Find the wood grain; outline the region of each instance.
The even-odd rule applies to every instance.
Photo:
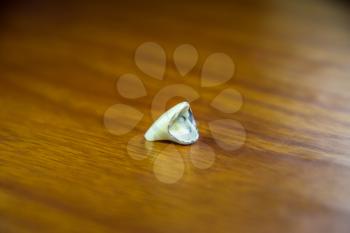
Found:
[[[2,7],[0,47],[0,232],[276,232],[349,232],[350,226],[350,43],[349,8],[344,2],[330,1],[275,1],[205,2],[193,1],[125,3],[95,2],[8,3]],[[153,172],[153,159],[134,160],[126,153],[126,146],[131,137],[144,132],[151,122],[149,109],[154,95],[164,86],[181,83],[192,86],[202,97],[191,105],[201,126],[214,119],[228,118],[236,120],[244,126],[247,136],[244,146],[235,152],[228,152],[217,146],[207,130],[201,131],[201,139],[215,150],[216,156],[214,165],[206,170],[196,169],[189,161],[189,147],[176,146],[185,161],[185,175],[176,184],[166,184],[158,181]],[[212,89],[200,87],[200,70],[206,57],[214,52],[223,52],[231,56],[236,66],[235,76],[228,83]],[[160,44],[168,55],[166,75],[163,81],[155,80],[144,74],[135,66],[133,57],[135,49],[144,41],[153,41]],[[120,137],[110,134],[103,125],[103,115],[108,107],[117,103],[129,104],[144,113],[145,117],[133,132]],[[170,57],[177,46],[185,43],[193,44],[199,52],[199,62],[187,78],[180,78]],[[208,104],[225,86],[234,88],[243,94],[244,105],[237,114],[229,115],[212,110]],[[135,100],[128,100],[116,93],[115,82],[123,73],[133,73],[139,76],[147,89],[148,96]],[[152,154],[157,154],[168,144],[155,142]],[[168,105],[180,100],[175,97]]]

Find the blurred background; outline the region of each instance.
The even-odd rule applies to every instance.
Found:
[[[2,1],[0,8],[0,232],[246,232],[306,232],[349,232],[350,204],[350,5],[348,1],[324,0],[300,0],[197,1]],[[192,86],[201,98],[190,103],[201,132],[200,142],[210,147],[193,160],[189,155],[191,147],[174,146],[180,153],[179,160],[174,160],[174,152],[164,153],[161,170],[166,177],[172,177],[179,165],[183,174],[173,185],[158,181],[153,172],[156,157],[168,144],[156,143],[149,146],[143,141],[130,141],[134,136],[142,135],[152,122],[151,112],[153,97],[163,88],[174,83]],[[121,103],[133,107],[142,113],[144,118],[136,125],[134,130],[124,135],[112,135],[105,126],[104,115],[109,107]],[[201,86],[201,70],[207,58],[214,53],[226,53],[234,63],[234,76],[226,82],[210,88]],[[145,42],[155,42],[163,48],[166,56],[164,79],[155,79],[141,71],[135,62],[135,50]],[[244,145],[232,153],[217,145],[227,136],[213,137],[207,122],[218,119],[234,120],[244,128]],[[198,61],[184,78],[178,71],[172,57],[175,49],[181,44],[192,44],[198,53]],[[116,86],[120,76],[129,73],[136,75],[144,86],[145,94],[140,99],[125,98]],[[242,99],[225,100],[226,107],[243,102],[242,107],[234,114],[219,112],[206,105],[227,88],[232,88],[242,95]],[[206,169],[197,169],[195,164],[201,164],[212,149],[215,153],[215,161]],[[176,96],[166,103],[167,108],[184,99],[181,95],[186,90],[179,88]],[[134,119],[129,111],[118,111],[126,125]],[[130,82],[126,94],[139,93]],[[236,127],[230,135],[239,140]],[[131,159],[128,150],[137,155]],[[146,59],[153,64],[153,57]]]

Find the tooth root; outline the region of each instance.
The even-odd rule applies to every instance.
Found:
[[[160,116],[152,125],[147,131],[144,136],[146,140],[151,141],[166,140],[186,145],[187,144],[191,144],[197,141],[199,137],[198,131],[190,106],[188,102],[183,102],[178,104],[171,108]]]

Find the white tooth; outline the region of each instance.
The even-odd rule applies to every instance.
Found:
[[[160,116],[152,125],[147,131],[144,136],[146,140],[151,141],[165,140],[172,141],[177,143],[186,145],[191,144],[197,141],[199,137],[198,131],[190,106],[188,102],[183,102],[178,104],[171,108]]]

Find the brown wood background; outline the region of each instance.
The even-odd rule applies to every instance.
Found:
[[[184,1],[164,2],[94,2],[8,3],[2,5],[0,37],[0,232],[240,232],[293,232],[297,233],[324,232],[350,232],[350,32],[349,7],[344,1],[260,1],[219,2]],[[244,146],[233,154],[222,151],[210,139],[208,132],[202,132],[202,137],[217,153],[215,164],[207,170],[201,170],[187,164],[184,176],[177,184],[165,184],[158,181],[152,171],[152,159],[134,160],[126,154],[126,144],[134,132],[121,137],[110,135],[103,125],[103,114],[108,107],[116,103],[126,103],[136,107],[147,115],[152,97],[160,88],[172,83],[178,83],[178,76],[170,58],[165,81],[154,81],[137,69],[133,59],[135,48],[145,41],[154,41],[163,46],[169,56],[179,44],[192,43],[200,53],[199,62],[186,83],[192,85],[202,95],[202,100],[193,103],[193,109],[198,121],[227,115],[212,112],[206,104],[220,88],[212,90],[199,88],[198,83],[201,64],[208,55],[214,52],[225,52],[233,58],[237,67],[235,77],[226,86],[234,87],[244,95],[244,105],[240,112],[229,117],[242,123],[247,131],[247,140]],[[123,73],[136,73],[145,83],[149,95],[139,100],[126,100],[116,93],[115,81]],[[137,126],[137,133],[143,133],[150,123],[149,116]],[[186,161],[186,149],[177,145]],[[154,151],[160,150],[160,142]]]

